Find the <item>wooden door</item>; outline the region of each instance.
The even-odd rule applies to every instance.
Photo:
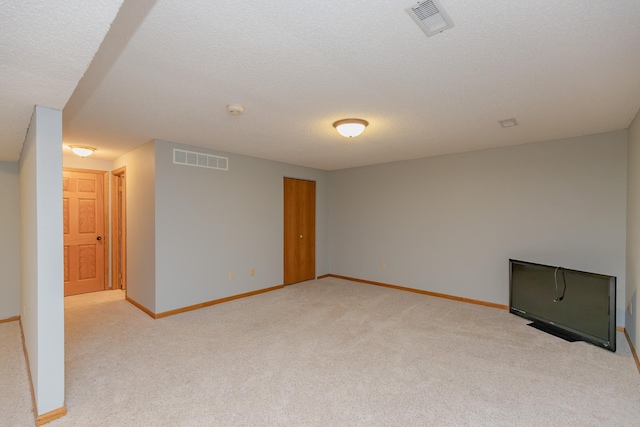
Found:
[[[63,170],[63,211],[64,243],[64,296],[104,290],[105,278],[105,257],[104,208],[104,176],[102,172],[82,172]]]
[[[291,284],[315,278],[315,196],[316,191],[315,182],[288,178],[284,178],[284,285]]]
[[[112,171],[111,196],[111,224],[112,238],[111,242],[112,250],[111,257],[112,285],[112,289],[119,289],[126,290],[126,167]]]

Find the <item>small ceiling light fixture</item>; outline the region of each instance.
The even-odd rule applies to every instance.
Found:
[[[96,148],[88,146],[69,146],[73,153],[79,156],[84,158],[85,157],[92,155],[95,150],[96,152]]]
[[[360,135],[364,131],[365,127],[369,124],[366,120],[360,119],[350,118],[352,119],[343,119],[335,122],[333,125],[335,127],[339,134],[345,137],[355,137]]]
[[[511,119],[500,120],[499,123],[502,126],[500,127],[506,128],[511,127],[518,126],[518,124],[515,118],[509,118]]]

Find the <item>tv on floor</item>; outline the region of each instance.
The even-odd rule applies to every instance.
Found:
[[[510,259],[509,261],[510,293],[509,302],[510,312],[532,321],[531,326],[570,341],[585,341],[614,352],[616,348],[616,277]]]

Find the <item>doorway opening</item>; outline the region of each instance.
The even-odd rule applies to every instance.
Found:
[[[127,283],[126,264],[126,167],[122,167],[111,172],[111,209],[112,249],[111,267],[112,277],[111,289],[121,289],[126,292]]]

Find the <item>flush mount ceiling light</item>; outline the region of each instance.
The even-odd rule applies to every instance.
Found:
[[[518,126],[518,124],[515,118],[509,118],[511,119],[500,120],[499,123],[502,126],[500,127],[506,128],[511,127]]]
[[[88,146],[69,146],[73,153],[81,157],[86,157],[92,155],[96,148]]]
[[[345,119],[337,121],[333,125],[339,134],[345,137],[354,137],[359,135],[363,132],[365,128],[369,123],[365,120],[352,118],[353,119]]]

